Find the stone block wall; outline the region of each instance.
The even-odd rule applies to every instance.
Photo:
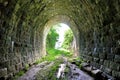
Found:
[[[41,52],[40,48],[41,48],[40,34],[39,30],[38,32],[32,32],[32,30],[27,27],[27,30],[26,30],[22,28],[18,27],[19,28],[16,32],[15,30],[16,33],[15,34],[13,30],[13,33],[8,35],[4,35],[3,41],[3,43],[1,39],[0,42],[2,42],[2,44],[0,48],[0,75],[0,79],[11,77],[15,74],[21,70],[25,68],[26,65],[30,65],[34,63],[37,60],[41,58]],[[32,38],[30,37],[33,36]]]
[[[105,27],[107,28],[102,30],[104,31],[101,32],[99,31],[100,29],[97,31],[100,32],[99,34],[107,34],[102,36],[99,36],[97,32],[96,39],[94,39],[94,40],[89,37],[86,37],[88,40],[83,39],[86,41],[88,42],[82,42],[86,45],[88,45],[83,47],[85,48],[82,48],[81,53],[80,55],[83,60],[90,63],[93,66],[97,68],[102,70],[104,72],[118,79],[120,78],[120,52],[119,54],[120,50],[119,36],[118,38],[119,35],[120,37],[119,31],[120,30],[115,28],[120,28],[120,27],[119,23],[112,23],[108,24],[109,25],[103,27],[103,28]],[[90,35],[94,37],[94,32],[92,33],[91,31]],[[91,43],[91,40],[93,40],[93,43]],[[111,28],[113,29],[111,32]]]
[[[42,56],[45,51],[43,48],[43,35],[44,37],[43,30],[45,24],[55,16],[60,15],[64,15],[70,18],[77,27],[77,34],[75,30],[75,32],[77,39],[77,44],[80,45],[80,54],[84,60],[90,62],[92,66],[93,65],[97,67],[115,77],[120,77],[120,66],[119,68],[120,62],[120,37],[120,0],[67,0],[0,0],[0,77],[12,76],[14,74],[24,67],[25,65],[30,63],[30,64],[34,62]],[[73,26],[73,30],[74,28],[73,24],[69,26]],[[62,21],[66,21],[66,18],[65,20]],[[54,20],[53,23],[54,25]]]

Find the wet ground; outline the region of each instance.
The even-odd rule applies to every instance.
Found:
[[[94,80],[94,78],[90,76],[86,73],[79,69],[75,64],[72,64],[69,62],[64,63],[69,67],[69,71],[67,75],[67,78],[65,80]],[[35,77],[39,71],[40,70],[46,66],[52,65],[52,63],[44,62],[35,66],[33,66],[22,76],[17,80],[36,80],[36,77]],[[63,80],[64,79],[61,79],[59,80]]]
[[[94,80],[94,78],[90,76],[86,73],[79,69],[76,65],[69,63],[68,64],[69,68],[70,66],[70,74],[69,72],[68,80]]]
[[[19,80],[35,80],[36,79],[35,75],[39,72],[39,70],[43,68],[47,65],[49,65],[49,63],[45,61],[46,62],[43,62],[37,65],[32,66],[25,74],[18,79]]]

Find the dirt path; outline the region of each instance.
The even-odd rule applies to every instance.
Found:
[[[81,70],[75,65],[70,63],[68,63],[68,65],[70,68],[70,73],[68,77],[68,80],[94,80],[94,78],[93,78]]]
[[[64,80],[94,80],[94,78],[93,78],[81,70],[75,65],[70,63],[71,62],[66,62],[66,61],[65,59],[66,64],[69,68],[70,69],[68,74],[67,75],[67,79]],[[36,75],[39,71],[47,66],[51,65],[53,63],[51,63],[45,62],[41,63],[37,65],[32,67],[22,76],[17,80],[36,80],[36,76],[35,78]],[[60,80],[61,80],[61,79],[60,78]]]
[[[39,70],[43,68],[47,65],[48,65],[50,64],[46,61],[44,62],[43,62],[37,65],[32,67],[22,76],[17,80],[35,80],[35,76]]]

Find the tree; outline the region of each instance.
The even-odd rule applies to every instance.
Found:
[[[46,43],[48,49],[49,48],[54,48],[55,46],[55,44],[59,36],[59,34],[57,33],[55,28],[51,28],[47,36],[46,42],[47,44]]]
[[[70,48],[70,46],[73,40],[73,34],[71,29],[70,29],[65,32],[64,41],[62,45],[62,47],[66,49]]]

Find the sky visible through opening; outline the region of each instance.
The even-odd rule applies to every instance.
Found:
[[[63,23],[59,23],[61,24],[55,25],[57,27],[56,31],[57,29],[57,32],[59,35],[58,41],[56,42],[55,47],[57,49],[61,48],[62,44],[64,41],[64,35],[66,31],[70,29],[69,26]]]

